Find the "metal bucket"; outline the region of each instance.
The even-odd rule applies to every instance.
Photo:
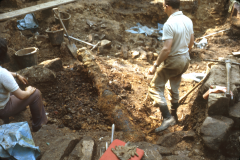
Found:
[[[46,31],[46,33],[48,33],[49,38],[52,45],[61,45],[61,44],[64,40],[64,30],[63,29],[55,31],[50,31],[50,29],[49,27]]]
[[[15,53],[16,58],[20,66],[26,68],[26,67],[30,67],[36,65],[37,65],[38,61],[37,54],[39,51],[39,49],[35,47],[28,47],[30,48],[25,48],[20,50]]]
[[[69,13],[64,12],[60,12],[60,16],[64,25],[67,30],[68,30],[69,26],[69,23],[71,16]],[[57,18],[55,14],[54,15],[55,19],[57,24],[61,24],[60,20]]]

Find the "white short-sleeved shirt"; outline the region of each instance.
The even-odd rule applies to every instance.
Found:
[[[11,73],[5,69],[1,67],[0,68],[0,109],[4,109],[5,105],[6,105],[10,98],[10,93],[16,91],[19,87]]]
[[[191,19],[184,15],[183,15],[182,11],[177,11],[170,16],[167,21],[164,25],[163,30],[163,36],[162,40],[174,39],[173,40],[173,42],[170,54],[168,55],[170,56],[174,56],[187,53],[189,49],[188,46],[190,42],[191,36],[194,33],[193,28],[193,24],[191,20]]]

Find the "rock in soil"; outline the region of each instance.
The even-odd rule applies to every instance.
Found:
[[[210,93],[208,99],[208,104],[207,111],[208,115],[223,115],[227,113],[228,112],[229,104],[229,97],[228,99],[225,95],[225,93]]]
[[[133,59],[139,56],[140,52],[139,54],[139,51],[131,51],[132,55],[132,57]]]
[[[94,147],[95,145],[94,140],[90,137],[84,137],[76,146],[69,156],[68,160],[91,160],[93,155],[92,156],[93,152],[93,151],[95,147]]]
[[[18,75],[19,74],[23,76],[28,80],[30,86],[31,85],[36,86],[40,86],[42,85],[54,83],[56,80],[56,73],[53,71],[49,69],[39,65],[37,65],[35,66],[29,67],[22,70],[18,71]]]
[[[49,142],[49,145],[51,145],[51,148],[46,151],[42,157],[41,160],[50,160],[52,159],[56,160],[60,160],[69,155],[70,153],[74,148],[79,140],[75,137],[71,136],[61,136],[63,137],[58,137],[58,139],[54,141],[50,144]]]
[[[105,48],[110,48],[111,46],[111,41],[107,40],[102,40],[101,42],[101,46]]]
[[[147,52],[141,49],[140,52],[141,56],[140,57],[141,60],[147,60]]]
[[[221,144],[227,137],[228,132],[234,123],[232,119],[221,116],[213,116],[211,117],[207,117],[203,123],[201,127],[201,132],[204,143],[207,147],[213,150],[218,150]]]
[[[233,128],[238,129],[240,129],[240,102],[238,102],[238,103],[231,107],[230,108],[229,113],[230,119],[231,117],[234,121],[234,123]]]
[[[240,131],[235,131],[231,133],[230,133],[227,139],[223,144],[221,148],[222,149],[222,153],[226,154],[228,156],[238,158],[240,157]]]
[[[181,141],[184,139],[182,138],[192,138],[192,140],[195,135],[195,132],[193,131],[179,131],[175,132],[166,134],[158,139],[157,143],[156,144],[166,147],[171,147],[175,145]]]
[[[167,159],[165,160],[192,160],[190,158],[184,155],[173,155],[171,156],[164,157]]]
[[[54,71],[57,72],[62,70],[63,68],[62,64],[62,60],[59,58],[54,58],[56,59],[48,60],[44,61],[39,64],[39,65],[43,65],[44,67]]]
[[[159,148],[161,148],[160,146],[151,144],[152,143],[142,142],[136,142],[134,143],[130,143],[130,146],[136,146],[140,149],[144,150],[144,157],[143,155],[142,160],[162,160],[162,157],[160,153],[159,152]]]
[[[42,160],[54,159],[59,160],[56,158],[60,158],[59,159],[65,154],[67,154],[63,152],[68,151],[70,155],[70,153],[80,139],[78,135],[73,133],[72,132],[70,129],[66,128],[60,129],[55,125],[51,125],[47,124],[49,125],[44,125],[38,132],[34,133],[33,134],[33,139],[35,143],[36,146],[39,146],[41,153],[41,157],[43,156]],[[55,154],[60,154],[58,155]],[[46,152],[46,156],[45,154]]]
[[[211,85],[226,86],[227,81],[226,70],[225,64],[223,65],[214,65],[210,71],[210,74],[208,78],[204,84],[203,85],[201,91],[203,95],[208,89],[209,89]],[[236,100],[238,96],[238,92],[236,86],[236,85],[240,85],[240,80],[239,82],[240,77],[239,68],[237,65],[232,65],[230,76],[230,85],[231,83],[230,89],[233,93],[234,94],[233,99],[231,102],[232,103]],[[233,61],[232,59],[231,61]]]
[[[125,84],[124,83],[123,87],[125,90],[129,90],[130,91],[132,87],[130,83],[129,82]]]

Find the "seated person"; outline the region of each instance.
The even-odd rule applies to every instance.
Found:
[[[0,119],[3,119],[5,122],[10,119],[8,118],[20,112],[26,108],[29,104],[32,117],[32,129],[34,132],[38,131],[41,127],[43,125],[47,123],[47,118],[46,114],[42,100],[42,96],[40,91],[32,86],[28,86],[25,90],[26,91],[21,90],[18,85],[14,78],[14,77],[19,79],[22,83],[27,84],[28,82],[24,77],[16,73],[9,72],[8,70],[3,68],[0,65]],[[7,42],[4,38],[0,38],[0,61],[3,63],[8,56],[7,53],[8,48],[7,47]]]

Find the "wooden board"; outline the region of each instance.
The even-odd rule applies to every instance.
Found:
[[[232,54],[236,56],[240,56],[240,52],[232,52]]]
[[[14,11],[1,14],[0,15],[0,21],[2,21],[12,18],[23,15],[37,11],[44,10],[44,9],[53,8],[60,5],[68,3],[74,2],[77,0],[56,0],[49,2],[33,6]]]

